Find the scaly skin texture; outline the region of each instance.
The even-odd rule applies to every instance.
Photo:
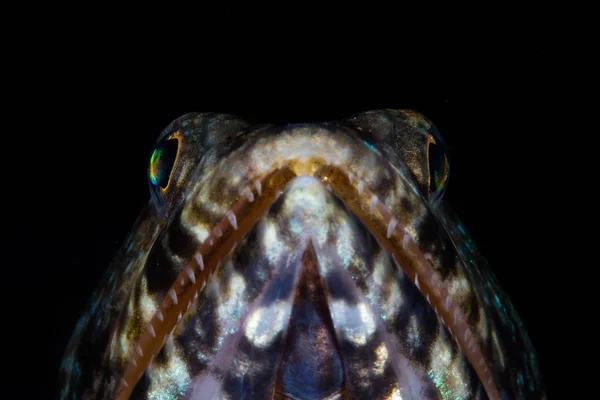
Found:
[[[149,171],[152,197],[94,295],[88,312],[80,318],[61,367],[61,399],[130,398],[375,399],[480,399],[545,398],[535,354],[520,320],[460,222],[443,200],[448,168],[441,138],[430,121],[416,112],[382,110],[362,113],[342,121],[319,124],[253,127],[232,116],[213,114],[188,114],[172,122],[158,138]],[[175,151],[170,163],[159,164],[167,141]]]

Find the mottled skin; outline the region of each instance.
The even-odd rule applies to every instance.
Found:
[[[368,398],[372,399],[451,398],[546,398],[533,349],[519,318],[457,218],[443,201],[446,180],[432,173],[432,165],[447,167],[445,155],[435,155],[444,146],[434,126],[422,115],[407,111],[382,110],[363,113],[342,121],[320,124],[252,127],[232,116],[212,114],[188,114],[174,121],[161,135],[156,144],[177,140],[177,155],[166,187],[150,184],[152,197],[94,295],[89,311],[79,320],[61,368],[61,398],[288,398],[325,399]]]

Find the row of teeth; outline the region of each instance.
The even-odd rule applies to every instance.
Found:
[[[463,340],[467,343],[467,350],[474,354],[478,349],[476,342],[471,330],[463,319],[460,310],[459,306],[454,306],[451,295],[447,293],[445,303],[445,310],[453,315],[453,323],[455,327],[460,320],[464,322],[465,327]],[[446,322],[435,306],[431,302],[429,293],[427,293],[426,298],[428,302],[433,308],[436,315],[446,327],[460,348],[459,338],[454,335],[450,326]],[[386,235],[388,239],[392,236],[398,224],[398,220],[393,216],[388,223]],[[438,272],[433,271],[429,285],[432,290],[441,282],[441,278]],[[402,247],[405,251],[413,240],[409,232],[404,232],[402,243]],[[373,215],[377,206],[381,203],[376,195],[372,194],[370,202],[370,211]],[[479,351],[479,357],[478,366],[481,367],[486,363],[482,353]],[[414,282],[418,289],[422,292],[418,274],[416,272]],[[358,180],[357,188],[359,193],[363,193],[364,185],[362,181]],[[423,255],[431,265],[432,261],[430,254]],[[483,370],[484,374],[488,375],[488,369],[486,365]],[[399,268],[401,267],[392,252],[393,258]],[[352,179],[352,175],[348,175],[351,184],[356,178]],[[492,383],[491,374],[488,378],[488,385]],[[386,208],[383,202],[380,206]]]
[[[196,269],[193,264],[185,267],[184,271],[185,275],[182,274],[179,282],[181,286],[185,286],[186,280],[185,276],[192,284],[196,284]],[[224,234],[219,223],[212,231],[208,238],[205,240],[210,246],[214,245],[213,237],[220,238]],[[238,230],[237,218],[231,210],[226,213],[226,218],[234,230]],[[200,292],[204,289],[207,281],[203,281],[199,289],[195,291],[193,298],[188,303],[184,314],[188,312],[193,302],[197,300]],[[194,253],[194,259],[196,262],[198,272],[204,271],[203,255],[199,252]],[[135,350],[134,358],[132,357],[131,365],[135,368],[137,367],[136,356],[143,357],[143,352],[141,348],[138,344]],[[171,300],[173,305],[177,305],[179,301],[175,288],[171,288],[167,294]],[[152,338],[156,338],[155,328],[150,320],[146,331]],[[249,202],[253,202],[255,198],[253,192],[249,188],[245,191],[245,195]],[[164,321],[164,315],[160,309],[154,314],[158,321]],[[261,183],[257,180],[254,184],[259,197],[262,191]],[[121,384],[123,388],[127,388],[129,384],[123,379],[121,379]],[[182,313],[180,312],[177,319],[179,324],[183,317]],[[170,333],[163,338],[163,344],[168,335],[171,335],[176,326],[174,326]]]
[[[470,329],[466,326],[464,337],[464,341],[467,342],[467,349],[471,352],[475,352],[478,347]],[[438,317],[447,328],[459,346],[460,346],[458,339],[454,334],[449,326],[447,325],[435,306],[431,304],[429,292],[427,293],[426,298]],[[387,238],[391,238],[399,221],[394,216],[389,221],[386,234]],[[222,229],[217,225],[206,240],[210,246],[214,245],[213,237],[220,238],[222,235]],[[376,195],[372,194],[370,202],[370,211],[373,215],[378,206],[385,207],[385,204],[381,203]],[[359,194],[362,194],[365,186],[362,180],[358,179],[351,174],[347,174],[350,184],[357,180],[357,189]],[[238,229],[237,218],[231,210],[226,213],[226,218],[235,231]],[[189,280],[194,284],[196,282],[194,270],[192,266],[187,266],[185,272]],[[411,235],[406,231],[403,236],[402,245],[403,249],[407,249],[412,239]],[[203,271],[204,267],[203,259],[201,253],[196,253],[194,257],[200,271]],[[434,271],[429,287],[434,288],[441,280],[439,274]],[[193,300],[189,301],[186,309],[186,313],[190,309],[192,302],[197,300],[198,296],[198,292],[205,288],[206,280],[194,294]],[[255,198],[253,191],[247,187],[243,193],[249,202],[253,202]],[[446,312],[450,312],[453,307],[451,296],[447,295],[445,303]],[[178,299],[175,291],[172,287],[168,293],[174,305],[178,304]],[[453,313],[455,326],[460,318],[461,319],[460,311],[458,307],[454,307]],[[262,193],[262,189],[260,181],[256,180],[253,185],[259,197]],[[150,322],[146,331],[154,338],[156,337],[152,322]],[[160,322],[164,320],[162,313],[159,309],[155,315]],[[420,291],[421,289],[418,274],[415,274],[415,284]],[[478,366],[480,367],[484,365],[485,361],[481,354]],[[139,344],[136,349],[137,354],[141,357],[143,354]],[[180,277],[180,283],[183,287],[185,283],[184,277]],[[131,364],[135,367],[138,366],[133,356]],[[182,316],[181,311],[178,316],[177,323],[181,322]],[[485,366],[483,371],[486,375],[489,369]],[[121,382],[124,387],[128,386],[125,380]],[[425,257],[431,262],[431,256],[427,254]],[[492,379],[489,375],[488,384],[492,384]],[[327,189],[332,190],[329,184]],[[278,197],[282,192],[277,192]],[[394,255],[394,260],[397,262]]]

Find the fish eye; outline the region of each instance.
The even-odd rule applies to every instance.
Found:
[[[442,145],[438,145],[433,138],[430,138],[427,143],[428,182],[429,194],[430,199],[437,198],[442,194],[445,189],[448,180],[449,172],[449,163],[446,154]]]
[[[154,188],[165,190],[168,188],[170,181],[171,175],[177,156],[179,148],[179,140],[175,137],[171,137],[157,143],[151,154],[149,169],[149,177],[151,184]]]

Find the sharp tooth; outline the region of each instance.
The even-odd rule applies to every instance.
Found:
[[[454,323],[456,326],[457,322],[458,316],[459,313],[458,308],[455,308],[454,311]]]
[[[421,289],[420,288],[418,277],[418,274],[415,274],[415,286],[416,284],[417,288]]]
[[[126,388],[129,386],[126,381],[125,381],[122,377],[120,381],[121,385],[122,386]]]
[[[387,234],[387,238],[390,238],[398,222],[399,221],[395,218],[393,216],[388,225]]]
[[[153,327],[151,323],[148,326],[148,330],[152,337],[156,337],[156,335]]]
[[[186,308],[186,313],[188,312],[191,306],[192,302],[192,301],[191,299],[188,303],[188,304]]]
[[[193,285],[196,282],[195,277],[195,275],[192,268],[191,267],[187,267],[186,270],[187,275],[192,283]]]
[[[378,202],[378,199],[376,195],[372,195],[370,205],[370,212],[373,213],[376,206]]]
[[[408,232],[405,232],[403,239],[403,244],[402,242],[403,249],[406,249],[408,246],[410,238],[410,236]]]
[[[492,378],[491,377],[489,378],[487,383],[489,384],[487,385],[491,385],[492,383]]]
[[[452,301],[450,295],[448,295],[446,299],[446,311],[449,311],[452,305]]]
[[[195,301],[198,297],[198,292],[197,290],[194,294],[193,300]]]
[[[359,195],[360,194],[363,192],[364,184],[362,180],[359,180],[358,183],[357,187]]]
[[[132,359],[131,363],[135,369],[136,367],[137,369],[137,362],[134,360],[136,359]]]
[[[252,191],[248,188],[246,190],[246,196],[249,202],[253,202],[254,200],[254,196]]]
[[[177,304],[177,296],[174,290],[175,289],[171,289],[170,291],[169,289],[169,294],[172,300],[175,305]]]
[[[136,349],[138,355],[141,357],[143,356],[143,353],[141,347],[138,345]]]
[[[480,367],[484,365],[485,361],[483,357],[482,356],[478,364],[479,368]]]
[[[162,313],[159,309],[156,314],[158,319],[161,321],[164,321],[164,318]]]
[[[178,323],[181,321],[182,317],[182,316],[181,312],[179,312],[177,320],[177,324]]]
[[[203,282],[201,286],[200,290],[203,290],[205,286],[206,282]]]
[[[256,189],[259,196],[261,195],[261,185],[260,181],[256,181],[255,184]]]
[[[431,304],[430,299],[430,297],[429,292],[426,297],[427,300],[429,304]]]
[[[182,287],[185,283],[185,281],[183,277],[182,276],[180,280],[180,284]]]
[[[349,183],[352,184],[353,182],[353,176],[352,174],[348,174]]]
[[[212,246],[213,246],[214,242],[213,243],[212,237],[209,241],[209,245]]]
[[[235,214],[231,211],[228,211],[227,216],[228,219],[235,231],[236,230],[238,229],[237,222]]]
[[[219,239],[222,235],[222,232],[219,226],[216,226],[214,229],[215,236],[216,235]]]
[[[204,268],[203,259],[202,255],[199,253],[195,253],[195,255],[194,256],[201,272]]]
[[[469,338],[470,334],[470,330],[468,328],[465,332],[464,339],[464,341],[467,341]]]

